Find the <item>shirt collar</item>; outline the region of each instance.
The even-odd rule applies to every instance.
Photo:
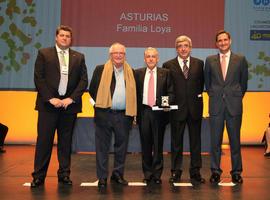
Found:
[[[64,51],[64,53],[68,53],[69,52],[69,48],[68,48],[64,50],[61,49],[61,47],[60,49],[56,43],[55,46],[58,54],[59,53],[62,51]]]
[[[147,66],[146,68],[146,72],[149,73],[151,71],[153,71],[155,73],[157,69],[156,65],[152,70],[150,70]]]
[[[114,66],[113,66],[115,74],[116,73],[121,73],[123,70],[123,66],[122,66],[118,68]]]
[[[219,53],[220,59],[221,59],[223,55],[225,55],[227,59],[228,58],[229,58],[231,54],[231,53],[230,49],[227,53],[223,54],[221,53]]]
[[[179,55],[177,58],[180,65],[183,64],[184,66],[184,62],[182,61],[187,60],[187,66],[189,66],[190,60],[190,55],[188,58],[184,59],[182,59]]]

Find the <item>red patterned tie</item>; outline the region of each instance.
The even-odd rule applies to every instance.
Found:
[[[222,56],[221,63],[221,67],[223,78],[225,81],[226,75],[226,56],[224,53]]]
[[[148,104],[151,108],[152,107],[155,105],[155,101],[154,86],[154,78],[153,71],[151,70],[149,71],[150,75],[150,76],[148,84]]]

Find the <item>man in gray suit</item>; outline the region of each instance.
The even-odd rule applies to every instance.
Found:
[[[216,45],[219,50],[219,54],[210,56],[206,58],[205,67],[205,82],[206,90],[209,96],[209,109],[211,133],[211,168],[212,174],[210,178],[211,183],[219,183],[222,171],[220,167],[221,153],[221,149],[224,127],[225,121],[230,144],[232,168],[231,173],[233,183],[242,183],[243,181],[241,176],[242,168],[242,164],[240,144],[240,133],[242,118],[242,100],[247,89],[248,73],[248,64],[244,56],[235,54],[230,50],[231,44],[231,37],[229,32],[223,30],[216,33]]]

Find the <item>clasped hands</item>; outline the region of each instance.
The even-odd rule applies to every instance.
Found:
[[[62,107],[66,109],[67,109],[68,106],[73,103],[73,100],[70,98],[66,98],[61,100],[61,99],[56,98],[52,98],[48,101],[56,108],[58,108]]]

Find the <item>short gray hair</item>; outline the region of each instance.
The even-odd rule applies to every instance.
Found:
[[[192,47],[192,42],[190,37],[189,39],[189,37],[185,35],[180,35],[182,36],[178,36],[175,41],[175,47],[177,48],[178,47],[178,43],[186,41],[188,42],[190,47]]]
[[[157,49],[152,47],[147,47],[144,52],[144,56],[148,50],[152,50],[156,52],[157,56],[159,56],[159,53]]]
[[[126,47],[122,44],[118,42],[116,42],[112,44],[109,49],[109,54],[111,54],[113,50],[114,47],[117,46],[122,46],[124,49],[124,53],[126,53]]]

